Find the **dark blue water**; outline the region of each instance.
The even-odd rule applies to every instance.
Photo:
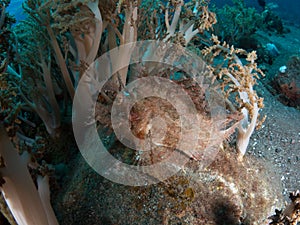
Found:
[[[278,5],[278,8],[273,9],[274,12],[280,17],[285,20],[289,23],[294,24],[298,26],[300,26],[300,0],[274,0],[270,1],[266,0],[266,3],[273,3]],[[259,11],[262,8],[258,5],[257,0],[245,0],[245,4],[248,6],[254,7],[258,9]],[[225,4],[232,4],[232,0],[211,0],[211,3],[213,3],[217,5],[217,6],[221,6]]]
[[[15,16],[17,20],[21,20],[25,18],[25,15],[22,8],[22,4],[23,0],[11,0],[11,2],[8,8],[7,7],[7,11],[11,14],[15,15]]]

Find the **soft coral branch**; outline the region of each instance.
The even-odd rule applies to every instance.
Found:
[[[2,181],[1,190],[7,204],[16,221],[20,225],[57,225],[58,223],[54,215],[52,208],[46,208],[43,206],[49,203],[43,203],[39,194],[35,186],[27,167],[28,160],[28,156],[24,155],[20,156],[7,136],[4,126],[0,123],[0,148],[1,160],[3,164],[0,169]],[[48,185],[44,183],[44,190],[50,189]]]
[[[51,72],[51,58],[49,54],[47,63],[42,52],[41,47],[39,47],[39,60],[37,64],[40,68],[35,71],[38,75],[42,77],[43,82],[37,80],[37,88],[36,92],[39,94],[33,93],[29,99],[19,86],[18,88],[21,96],[31,109],[37,113],[42,120],[49,134],[54,137],[59,135],[59,129],[61,124],[60,113],[60,109],[58,103],[56,99]]]
[[[185,44],[186,46],[198,33],[202,33],[204,30],[208,30],[213,27],[211,26],[216,23],[216,18],[215,14],[209,11],[207,6],[205,2],[199,3],[199,1],[196,1],[196,5],[194,6],[193,10],[189,9],[191,15],[184,15],[186,19],[181,19],[180,16],[183,16],[182,9],[183,7],[187,7],[188,4],[181,0],[180,0],[174,4],[175,9],[174,14],[172,18],[171,26],[169,20],[169,12],[170,4],[168,3],[165,14],[165,25],[167,29],[165,39],[164,37],[163,41],[169,41],[173,37],[179,34],[183,36]],[[199,20],[195,20],[196,17]]]
[[[253,87],[255,84],[259,74],[264,74],[257,67],[255,61],[257,57],[255,51],[248,53],[241,49],[235,49],[233,46],[229,47],[225,42],[221,45],[216,36],[212,35],[212,39],[215,44],[203,50],[202,52],[207,59],[209,59],[210,63],[213,63],[214,58],[219,57],[223,58],[224,65],[213,69],[215,74],[221,79],[224,94],[227,99],[231,94],[235,93],[239,94],[236,100],[239,106],[237,110],[241,112],[243,116],[238,125],[238,134],[236,146],[239,152],[238,160],[241,160],[246,152],[251,136],[256,126],[259,125],[259,111],[263,106],[263,99],[258,97]],[[237,54],[247,55],[246,61],[249,63],[243,64]]]

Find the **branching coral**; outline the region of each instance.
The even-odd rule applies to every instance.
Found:
[[[92,1],[83,0],[71,1],[51,1],[27,0],[24,6],[30,17],[27,21],[28,31],[32,32],[34,38],[28,39],[29,35],[19,26],[19,44],[22,48],[22,52],[18,53],[22,57],[21,70],[11,64],[9,72],[16,75],[16,79],[22,78],[25,85],[18,90],[24,101],[40,116],[50,134],[55,133],[61,122],[58,97],[66,93],[73,99],[78,82],[88,66],[99,56],[106,51],[114,49],[118,50],[116,55],[109,55],[111,64],[107,66],[110,71],[116,71],[113,77],[114,87],[116,92],[125,87],[129,76],[134,76],[131,69],[126,66],[117,71],[121,65],[128,65],[132,55],[132,50],[139,37],[143,39],[143,35],[138,36],[138,26],[144,18],[139,11],[140,1],[131,1],[127,0],[113,1],[98,0]],[[254,89],[256,79],[261,73],[255,62],[256,58],[255,52],[248,53],[243,50],[232,47],[225,43],[221,44],[215,35],[212,39],[204,44],[211,45],[202,51],[203,58],[207,61],[216,80],[218,79],[229,110],[233,113],[242,114],[242,119],[228,130],[224,130],[224,134],[220,139],[231,133],[238,125],[237,147],[239,151],[239,160],[243,157],[247,148],[251,134],[259,123],[259,111],[263,106],[263,99],[258,97]],[[216,15],[208,9],[207,1],[186,1],[171,1],[157,9],[147,24],[149,31],[144,33],[155,39],[180,45],[181,49],[191,44],[196,37],[208,36],[207,32],[216,22]],[[19,187],[23,181],[19,176],[17,168],[12,168],[14,173],[9,173],[11,158],[5,151],[16,152],[8,140],[2,127],[1,130],[1,154],[6,167],[0,169],[3,179],[2,189],[8,196],[13,189],[18,193],[12,202],[21,201],[11,205],[12,210],[25,206],[24,193]],[[17,221],[24,221],[30,224],[47,224],[51,217],[54,221],[49,224],[56,224],[53,213],[50,209],[45,209],[49,204],[49,192],[45,191],[47,204],[43,203],[42,199],[37,193],[26,167],[26,164],[13,155],[14,162],[24,171],[22,178],[26,180],[28,186],[26,190],[32,193],[33,203],[40,208],[39,216],[34,217],[40,221],[34,222],[31,214],[24,209],[22,214],[14,213]],[[178,52],[169,55],[162,48],[144,48],[144,59],[154,57],[172,57],[182,52]],[[200,92],[189,83],[192,79],[178,82],[192,95]],[[137,109],[135,115],[140,115],[142,125],[146,135],[150,125],[143,115],[142,107]],[[161,68],[154,66],[150,67],[154,72],[141,70],[145,76],[151,76]],[[153,116],[161,107],[150,99],[148,103],[154,108]],[[205,107],[199,100],[204,96],[193,96],[198,108]],[[41,189],[47,182],[46,178],[37,180]],[[87,95],[91,94],[89,83],[86,83]],[[193,150],[200,151],[202,146],[200,142]],[[111,103],[105,93],[101,93],[101,97]],[[132,127],[137,127],[136,131],[141,128],[136,120]],[[94,75],[101,76],[107,71],[99,71]],[[187,64],[182,67],[193,69],[193,65]],[[29,91],[34,87],[38,94]],[[210,127],[211,121],[207,121],[206,127]],[[170,126],[170,130],[174,132],[174,125]],[[164,76],[170,76],[169,69]],[[198,158],[191,154],[187,157]],[[14,182],[9,181],[15,175]],[[157,135],[162,130],[156,129]],[[67,101],[66,94],[62,98]],[[237,117],[229,121],[237,121]],[[130,47],[123,48],[124,44]],[[153,49],[158,52],[149,52]],[[174,136],[169,139],[174,140]]]
[[[115,61],[112,70],[116,72],[116,68],[120,68],[120,65],[128,65],[134,44],[137,40],[137,36],[138,26],[137,27],[139,1],[120,1],[116,4],[112,4],[111,2],[101,1],[99,6],[101,11],[103,14],[103,21],[107,30],[107,34],[104,39],[104,45],[102,46],[104,50],[111,50],[115,48],[119,50],[119,53],[115,55],[111,60]],[[116,85],[116,87],[123,87],[126,85],[127,79],[128,66],[125,67],[119,70],[113,77],[113,81]],[[124,45],[127,45],[128,47],[123,48]],[[112,6],[109,9],[108,6]]]
[[[6,35],[7,41],[4,43],[6,47],[2,49],[2,53],[5,59],[2,58],[1,66],[0,81],[0,157],[1,191],[7,205],[17,224],[21,225],[34,224],[38,225],[45,224],[58,224],[52,208],[50,204],[50,199],[48,179],[47,176],[38,180],[38,190],[37,190],[27,167],[31,160],[29,155],[25,150],[21,157],[18,152],[18,151],[14,146],[9,137],[15,138],[16,134],[16,129],[14,125],[18,121],[17,117],[22,107],[22,103],[18,103],[17,100],[18,87],[15,85],[22,76],[14,70],[13,66],[9,65],[11,59],[10,54],[13,46],[11,39],[12,35]],[[8,20],[3,19],[1,26],[1,37],[3,37],[3,29],[7,29]],[[42,59],[40,66],[46,70],[51,68]],[[45,82],[52,86],[51,79],[49,81],[46,76],[51,75],[46,73],[45,74]],[[10,220],[11,224],[16,224],[14,223],[8,215],[8,220]],[[2,9],[2,13],[6,12]],[[13,77],[9,77],[11,73]],[[1,6],[5,9],[4,5]]]
[[[273,225],[297,225],[300,220],[300,193],[299,191],[295,191],[295,192],[290,193],[289,199],[290,197],[291,203],[283,210],[277,210],[276,208],[275,212],[276,214],[268,218],[271,220],[273,220],[268,224]]]
[[[254,86],[259,75],[263,75],[262,71],[258,68],[255,62],[256,58],[256,53],[255,51],[248,53],[244,50],[240,49],[236,49],[232,46],[230,47],[225,41],[222,45],[217,37],[213,35],[212,38],[214,45],[210,47],[205,48],[202,52],[205,58],[212,66],[211,68],[213,72],[221,81],[221,86],[229,107],[231,111],[239,110],[243,115],[243,119],[239,122],[237,142],[237,148],[239,151],[239,159],[241,159],[245,153],[251,136],[256,126],[261,124],[264,121],[259,121],[259,111],[263,106],[263,98],[258,97],[254,89]],[[246,56],[246,65],[242,62],[238,55]],[[230,98],[233,93],[234,95],[234,99]],[[219,63],[216,65],[216,61]],[[235,101],[235,103],[229,101]]]
[[[59,31],[61,33],[70,32],[71,36],[69,36],[75,44],[75,46],[69,45],[70,49],[69,49],[73,56],[77,64],[83,62],[89,65],[93,62],[97,54],[99,47],[103,30],[103,26],[102,17],[98,6],[99,2],[98,0],[94,1],[78,1],[64,2],[58,1],[53,5],[54,13],[50,16],[54,19],[55,23],[52,24],[52,28]],[[76,80],[80,79],[78,76]]]
[[[109,50],[137,40],[137,25],[136,27],[138,5],[138,1],[120,1],[118,4],[110,2],[107,5],[105,1],[97,1],[92,2],[88,1],[82,1],[62,2],[58,1],[53,5],[54,12],[52,16],[55,22],[54,22],[51,27],[67,37],[67,50],[64,55],[68,56],[68,52],[73,56],[64,60],[73,61],[72,70],[73,68],[73,78],[75,81],[75,89],[77,83],[85,69],[89,65],[93,62],[101,49]],[[130,58],[130,52],[120,52],[116,61],[116,66],[119,65],[118,61],[125,61]],[[127,72],[127,68],[123,68],[118,72],[122,85],[126,84]],[[124,14],[123,28],[120,32],[118,14]],[[107,35],[104,39],[104,45],[100,47],[101,37],[107,28]],[[126,49],[120,47],[120,51],[125,51]],[[107,8],[110,4],[111,8]]]
[[[233,0],[234,5],[232,6],[226,5],[219,9],[215,9],[214,11],[217,15],[218,22],[214,26],[215,34],[219,36],[220,40],[225,41],[230,44],[238,44],[241,38],[250,36],[256,31],[259,26],[263,26],[262,25],[263,16],[257,12],[255,8],[247,7],[245,4],[244,0]]]
[[[50,205],[49,192],[49,186],[47,176],[38,180],[39,190],[37,190],[29,172],[27,165],[31,162],[30,155],[24,151],[21,157],[8,136],[14,138],[16,134],[16,128],[13,124],[17,122],[17,117],[21,108],[21,104],[17,104],[15,100],[17,89],[11,83],[7,81],[7,74],[5,75],[1,72],[0,81],[0,107],[1,111],[0,116],[0,158],[1,163],[0,167],[1,181],[1,191],[8,206],[14,218],[19,225],[36,224],[36,225],[45,224],[58,224],[53,211]]]
[[[54,137],[59,135],[59,130],[61,122],[60,115],[61,114],[56,96],[63,93],[57,82],[57,76],[54,75],[53,58],[51,55],[51,46],[44,34],[44,29],[37,26],[32,20],[26,21],[28,22],[16,27],[16,35],[18,35],[18,39],[20,46],[16,46],[23,49],[17,53],[22,60],[17,62],[21,69],[17,72],[12,66],[8,68],[8,73],[16,75],[16,79],[15,86],[19,89],[17,93],[20,95],[27,105],[26,107],[37,113],[44,123],[49,134]]]
[[[137,41],[137,33],[138,1],[120,1],[118,7],[119,13],[122,5],[124,9],[124,21],[122,33],[119,32],[114,26],[114,24],[110,24],[108,28],[108,32],[107,41],[110,49],[119,48],[119,56],[117,56],[114,67],[117,68],[121,65],[128,64],[132,53],[132,49],[135,44],[133,43]],[[128,66],[119,70],[117,74],[118,83],[122,84],[118,86],[123,86],[126,84],[127,78]],[[123,48],[120,46],[130,44],[130,47]],[[120,43],[119,47],[118,47],[116,38],[118,38]]]
[[[29,161],[29,155],[25,153],[21,156],[19,156],[18,152],[13,146],[6,133],[4,126],[0,123],[0,143],[1,165],[0,171],[1,175],[1,191],[3,194],[6,202],[17,223],[20,225],[26,225],[30,224],[35,225],[47,224],[52,225],[58,224],[52,208],[50,205],[48,180],[47,177],[38,180],[39,191],[38,192],[27,168],[27,164]]]
[[[122,1],[110,3],[115,6],[106,11],[105,1],[73,1],[69,2],[63,1],[46,1],[28,0],[25,5],[26,10],[37,24],[44,27],[43,35],[49,42],[46,49],[42,49],[40,44],[37,50],[40,59],[31,59],[36,62],[33,67],[38,68],[37,73],[42,79],[36,81],[36,85],[47,101],[47,106],[43,105],[33,95],[29,98],[22,94],[25,100],[41,117],[50,133],[60,125],[59,116],[59,110],[54,89],[55,83],[61,83],[59,78],[54,79],[51,71],[53,66],[52,60],[55,59],[69,94],[73,98],[76,85],[86,67],[91,64],[102,49],[108,50],[119,47],[119,54],[115,57],[112,70],[129,62],[132,48],[120,48],[124,45],[137,41],[137,28],[138,20],[143,18],[138,12],[139,1]],[[257,96],[253,88],[255,78],[260,72],[255,63],[256,55],[253,51],[247,55],[248,64],[244,65],[237,55],[246,55],[245,51],[229,47],[225,42],[222,46],[213,35],[213,46],[206,48],[203,53],[207,61],[212,63],[212,70],[222,81],[223,90],[226,100],[233,93],[238,93],[239,98],[230,100],[237,102],[237,110],[243,114],[244,118],[240,123],[237,145],[241,155],[245,154],[249,139],[258,122],[259,110],[262,106],[262,99]],[[185,46],[195,37],[210,29],[216,22],[216,17],[214,13],[210,12],[206,1],[198,1],[186,3],[182,1],[170,1],[164,8],[164,21],[157,18],[156,23],[147,24],[155,34],[151,35],[159,39],[158,31],[162,33],[161,39],[165,42],[173,42]],[[114,78],[119,87],[125,87],[127,79],[128,66],[117,72]],[[219,57],[223,58],[225,63],[214,64]],[[145,57],[152,57],[153,53],[146,52]],[[234,104],[230,103],[230,109],[235,108]],[[101,44],[102,35],[104,40]],[[48,106],[51,110],[46,111]],[[40,84],[43,79],[44,84]]]
[[[44,26],[46,29],[49,36],[50,42],[52,46],[55,56],[56,61],[61,71],[62,76],[68,91],[71,98],[73,98],[75,92],[72,80],[64,58],[55,34],[51,26],[51,5],[52,1],[46,2],[48,1],[44,2],[33,0],[28,0],[24,5],[25,10],[40,26]]]
[[[215,14],[209,11],[207,4],[204,0],[201,4],[198,0],[195,5],[189,4],[184,4],[184,1],[171,1],[171,5],[169,2],[167,6],[166,5],[165,16],[166,35],[162,41],[169,41],[169,39],[176,36],[183,39],[182,42],[185,47],[198,33],[202,33],[206,30],[212,29],[212,25],[216,23],[216,19]],[[183,6],[185,11],[182,16],[184,15],[185,17],[184,19],[180,19],[181,14]],[[170,10],[173,14],[171,24],[169,16]]]
[[[52,2],[41,2],[32,0],[25,3],[24,6],[25,11],[29,14],[29,18],[21,25],[16,27],[16,33],[20,43],[16,43],[16,47],[22,49],[19,53],[22,60],[17,62],[24,69],[15,70],[12,65],[8,67],[8,72],[15,75],[21,79],[23,83],[23,87],[19,87],[19,93],[30,108],[38,114],[46,126],[48,133],[52,136],[58,136],[61,123],[60,115],[61,111],[57,100],[57,96],[64,96],[64,102],[68,101],[64,93],[65,85],[69,94],[73,99],[76,83],[79,78],[76,71],[72,74],[67,66],[67,52],[63,53],[60,44],[64,44],[57,37],[51,21],[53,20],[52,10],[56,5]],[[87,6],[81,6],[81,11],[90,13],[90,18],[93,18],[95,13],[97,22],[89,26],[85,26],[87,34],[82,34],[83,31],[74,29],[76,46],[73,50],[75,61],[80,62],[92,62],[96,56],[101,38],[102,29],[101,24],[101,15],[99,10],[98,1],[93,3],[87,3]],[[60,12],[61,8],[57,8],[56,13]],[[68,10],[66,5],[64,10]]]

